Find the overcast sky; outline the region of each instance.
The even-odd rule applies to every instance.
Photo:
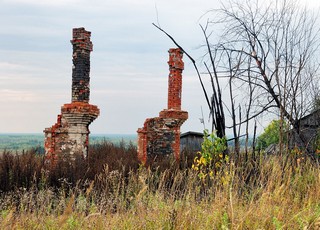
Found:
[[[167,107],[168,49],[176,46],[163,34],[152,26],[152,22],[158,23],[167,31],[187,50],[196,58],[201,58],[201,53],[198,47],[204,42],[199,25],[207,17],[199,18],[209,10],[220,6],[217,0],[92,0],[0,0],[0,133],[41,133],[44,129],[54,124],[63,104],[71,102],[72,47],[70,43],[72,36],[72,28],[83,27],[92,32],[93,51],[91,55],[91,88],[90,103],[99,106],[101,115],[89,126],[92,134],[135,134],[137,129],[142,126],[146,118],[158,116],[159,112]],[[185,70],[183,74],[182,108],[189,112],[189,118],[182,127],[182,132],[191,130],[202,132],[203,126],[200,122],[202,105],[205,119],[209,120],[206,105],[197,76],[190,61],[185,57]],[[309,0],[308,5],[314,7],[320,4],[317,0]]]

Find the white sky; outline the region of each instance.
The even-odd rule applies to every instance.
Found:
[[[91,88],[90,103],[98,105],[102,114],[90,125],[91,133],[110,133],[133,134],[142,126],[146,118],[158,116],[159,112],[167,106],[168,49],[176,46],[163,34],[152,26],[152,22],[159,23],[168,32],[192,55],[200,61],[201,53],[197,48],[204,42],[199,25],[201,16],[208,10],[219,7],[219,0],[107,0],[0,0],[0,133],[41,133],[43,129],[53,125],[62,105],[71,101],[71,89],[72,47],[70,43],[73,27],[83,27],[92,32],[93,51],[91,55]],[[202,106],[204,111],[205,121],[209,119],[205,100],[196,74],[190,61],[185,57],[185,69],[183,76],[182,108],[189,112],[189,118],[182,127],[182,132],[191,130],[202,132],[203,126],[199,121]],[[317,0],[308,1],[308,5],[317,8],[320,4]]]

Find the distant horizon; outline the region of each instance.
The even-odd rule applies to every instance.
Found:
[[[16,151],[16,150],[20,151],[38,147],[44,148],[45,137],[44,134],[40,133],[0,133],[0,153],[4,150],[12,150]],[[95,144],[100,143],[106,141],[116,144],[123,143],[123,142],[128,143],[137,143],[137,134],[91,134],[89,137],[91,144]]]

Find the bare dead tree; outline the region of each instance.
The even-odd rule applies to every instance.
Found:
[[[276,108],[280,118],[288,121],[299,136],[303,143],[307,143],[299,128],[299,119],[310,111],[311,106],[314,96],[312,90],[314,83],[318,78],[318,65],[316,56],[319,46],[319,29],[316,25],[316,18],[305,9],[301,9],[295,1],[285,0],[270,1],[269,3],[254,0],[234,1],[227,2],[221,9],[210,12],[214,15],[214,20],[209,21],[209,28],[220,26],[224,31],[219,42],[211,46],[211,50],[216,50],[222,53],[238,53],[238,55],[228,56],[228,63],[238,63],[239,70],[236,77],[240,84],[245,83],[251,88],[247,114],[246,118],[233,126],[239,125],[252,119],[272,108]],[[260,96],[258,100],[254,100],[253,86],[258,90]],[[224,67],[230,70],[230,64]]]
[[[206,69],[210,76],[212,91],[211,108],[210,113],[212,116],[212,131],[215,130],[217,131],[217,136],[221,138],[226,136],[225,128],[225,117],[223,104],[222,97],[221,89],[217,71],[215,64],[215,56],[213,52],[211,51],[210,47],[209,38],[206,32],[207,27],[205,27],[205,28],[200,25],[201,28],[206,41],[206,46],[210,59],[209,59],[212,69],[212,73],[210,70],[206,62],[204,62]]]
[[[253,96],[255,89],[255,88],[253,85],[251,77],[250,63],[250,59],[249,61],[248,66],[248,72],[247,70],[248,77],[249,95],[249,101],[246,107],[246,119],[248,122],[246,122],[245,133],[246,133],[245,146],[245,161],[249,160],[248,159],[248,153],[249,137],[250,139],[249,133],[249,121],[251,109],[252,102],[253,100]]]

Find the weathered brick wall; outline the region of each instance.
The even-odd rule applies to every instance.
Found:
[[[168,79],[168,109],[163,110],[159,113],[159,117],[151,118],[146,119],[143,127],[138,130],[138,157],[143,163],[147,162],[148,157],[153,157],[157,155],[168,155],[173,154],[176,160],[178,161],[180,156],[180,127],[188,117],[188,113],[181,110],[182,80],[182,73],[184,66],[182,59],[182,53],[180,49],[169,49],[169,71],[170,71]]]
[[[53,163],[57,160],[59,156],[64,156],[68,155],[71,160],[74,159],[76,154],[86,157],[88,152],[89,138],[89,124],[99,116],[99,110],[97,106],[89,104],[90,87],[90,53],[92,50],[92,43],[90,40],[91,32],[86,31],[84,28],[75,28],[73,31],[73,40],[71,40],[73,47],[73,57],[72,80],[72,102],[69,104],[64,104],[61,108],[61,114],[58,116],[57,123],[51,127],[44,130],[45,136],[45,145],[46,157],[48,161]]]

